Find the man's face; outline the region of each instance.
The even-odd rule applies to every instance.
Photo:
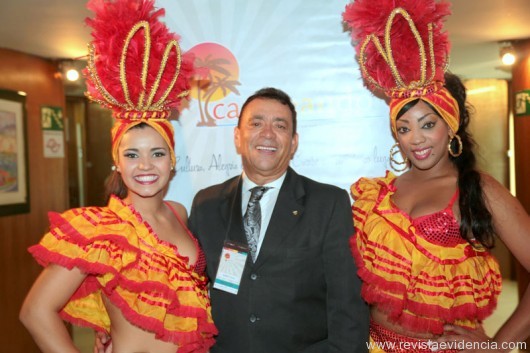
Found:
[[[289,107],[274,99],[258,98],[250,102],[246,107],[240,119],[240,126],[234,129],[234,140],[237,151],[241,156],[245,173],[255,184],[262,185],[278,179],[286,171],[298,145],[298,135],[293,133],[293,127],[292,114]]]

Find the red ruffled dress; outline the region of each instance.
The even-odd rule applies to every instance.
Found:
[[[502,279],[497,261],[487,250],[479,246],[473,247],[460,236],[459,225],[452,212],[453,203],[458,199],[458,191],[453,197],[450,203],[444,210],[414,219],[393,204],[391,198],[395,191],[394,182],[396,178],[390,171],[385,177],[372,179],[362,178],[352,185],[351,192],[354,199],[353,211],[355,234],[350,241],[351,248],[362,282],[362,296],[370,304],[387,313],[392,322],[412,331],[442,334],[444,324],[449,323],[475,329],[495,308],[501,289]]]
[[[42,266],[54,263],[70,269],[76,267],[88,275],[59,314],[65,319],[74,324],[91,327],[97,330],[108,332],[110,328],[110,320],[104,305],[102,295],[106,296],[123,314],[128,321],[142,329],[155,333],[157,339],[178,344],[180,353],[189,352],[207,352],[213,344],[217,330],[212,320],[205,273],[205,259],[196,239],[189,233],[190,237],[195,241],[199,255],[195,265],[188,265],[188,258],[180,255],[176,246],[159,239],[150,227],[132,207],[127,205],[121,199],[112,196],[107,207],[90,207],[68,210],[62,214],[49,213],[51,228],[38,244],[28,249]],[[180,220],[176,212],[172,209],[176,217]]]

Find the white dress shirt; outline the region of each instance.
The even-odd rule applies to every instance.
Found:
[[[258,257],[262,243],[272,215],[273,210],[279,194],[280,189],[286,176],[286,171],[281,177],[263,186],[270,188],[263,195],[260,201],[259,200],[261,211],[261,224],[258,242],[257,245],[256,258]],[[242,198],[242,214],[244,217],[251,194],[250,190],[258,185],[253,182],[243,173],[242,177],[243,179],[241,200]]]

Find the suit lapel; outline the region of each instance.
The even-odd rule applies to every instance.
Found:
[[[304,212],[304,206],[303,199],[305,192],[303,185],[297,173],[293,169],[289,168],[285,179],[280,191],[275,205],[272,214],[256,263],[254,265],[256,268],[262,265],[273,254],[274,254],[281,245],[289,236],[293,236],[292,231]]]
[[[226,234],[225,238],[242,244],[247,244],[246,236],[245,236],[243,228],[241,206],[241,190],[242,186],[241,177],[235,177],[229,184],[225,190],[223,200],[220,205],[220,212],[225,224]]]

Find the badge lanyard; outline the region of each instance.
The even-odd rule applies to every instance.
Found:
[[[212,287],[233,294],[237,294],[249,252],[248,245],[239,243],[228,239],[229,232],[231,227],[235,204],[237,198],[237,192],[241,192],[239,186],[242,179],[240,174],[236,190],[236,195],[234,195],[230,209],[229,221],[225,236],[224,243],[220,258],[216,276]]]

